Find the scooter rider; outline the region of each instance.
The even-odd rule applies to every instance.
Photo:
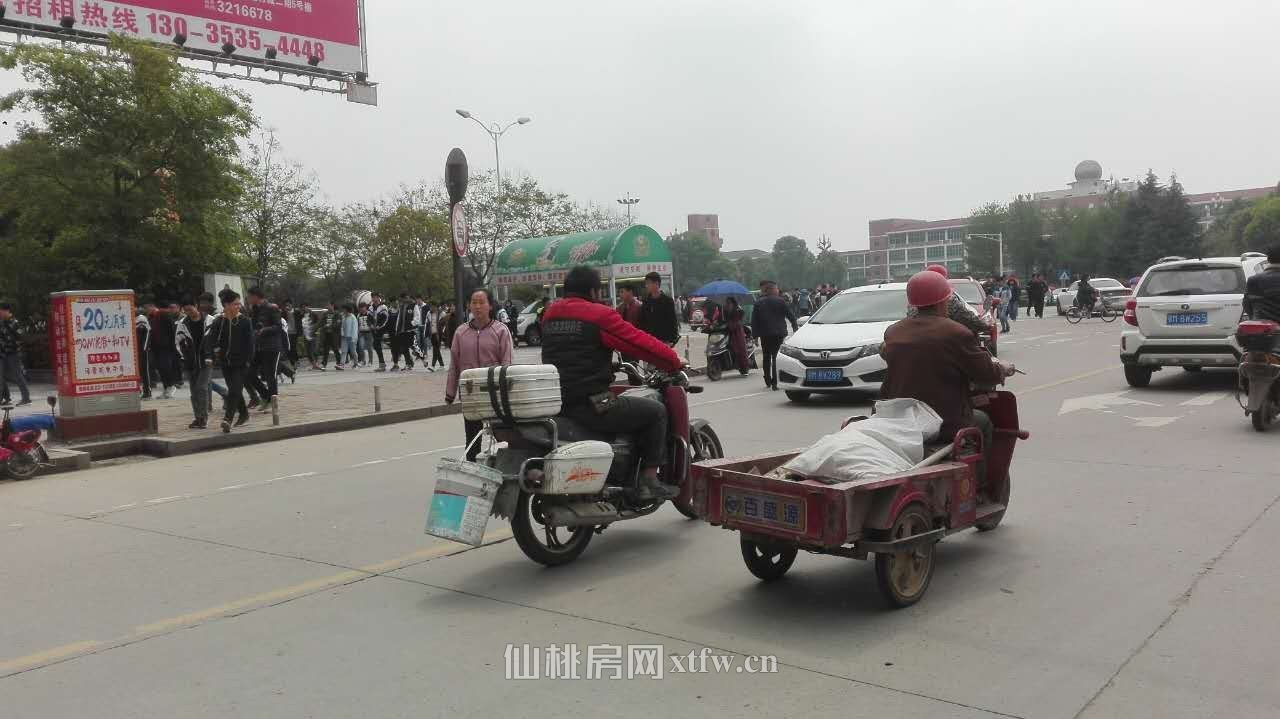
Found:
[[[614,351],[646,361],[665,371],[677,371],[684,365],[678,355],[663,342],[629,324],[612,308],[599,302],[601,280],[597,270],[579,265],[570,270],[564,281],[565,298],[549,306],[542,317],[542,362],[558,367],[560,378],[563,408],[561,414],[582,424],[605,432],[629,434],[636,437],[643,457],[640,483],[641,499],[652,499],[676,496],[679,489],[662,484],[656,476],[665,459],[668,424],[665,405],[658,401],[642,397],[614,395],[608,390],[613,379],[612,355]]]
[[[1243,302],[1244,313],[1254,320],[1268,320],[1280,323],[1280,243],[1269,248],[1267,252],[1268,266],[1263,272],[1250,276],[1247,281]]]
[[[938,437],[938,441],[950,441],[961,428],[975,426],[982,432],[984,457],[990,446],[993,433],[992,421],[983,411],[973,409],[970,384],[996,385],[1015,372],[1014,366],[995,359],[979,345],[971,330],[947,318],[947,309],[953,289],[941,274],[924,270],[911,277],[907,286],[907,303],[918,311],[916,315],[899,321],[886,330],[881,354],[887,365],[887,373],[880,392],[881,399],[911,398],[923,401],[936,411],[943,421]]]

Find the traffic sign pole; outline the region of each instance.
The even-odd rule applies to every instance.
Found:
[[[460,203],[465,199],[468,181],[468,165],[464,152],[459,148],[454,148],[449,152],[445,169],[445,183],[450,202],[450,218],[453,229],[455,250],[452,254],[455,309],[459,318],[467,305],[464,283],[464,271],[462,259],[466,252],[466,232],[464,216]],[[459,237],[459,228],[453,226],[455,218],[461,219],[461,249],[458,245]]]

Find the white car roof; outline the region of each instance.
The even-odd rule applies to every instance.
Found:
[[[882,290],[905,290],[908,285],[904,281],[897,283],[885,283],[874,285],[867,285],[846,289],[837,294],[841,295],[871,291]]]
[[[1199,258],[1170,261],[1153,265],[1151,269],[1189,265],[1215,264],[1235,266],[1243,266],[1246,262],[1257,261],[1264,261],[1264,258],[1244,258],[1237,256],[1232,257],[1221,257]]]

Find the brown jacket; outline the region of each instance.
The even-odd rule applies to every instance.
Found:
[[[925,402],[939,414],[943,421],[939,440],[950,440],[960,428],[973,425],[970,382],[993,385],[1003,383],[1002,372],[989,353],[980,347],[972,331],[962,325],[947,318],[935,315],[922,315],[901,320],[886,330],[882,353],[888,367],[881,391],[881,399],[912,398]]]

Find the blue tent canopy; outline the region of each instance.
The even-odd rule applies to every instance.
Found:
[[[701,287],[692,294],[694,296],[723,296],[750,295],[750,291],[744,286],[736,281],[726,280],[715,280]]]

